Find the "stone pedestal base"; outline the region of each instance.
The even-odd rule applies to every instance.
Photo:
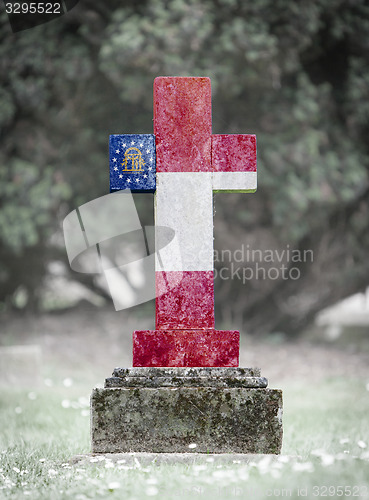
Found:
[[[267,389],[267,381],[257,369],[237,368],[133,368],[114,370],[113,377],[107,379],[103,389],[94,389],[91,398],[91,420],[92,452],[97,453],[140,452],[185,453],[193,452],[202,453],[280,453],[282,442],[282,391]]]
[[[210,329],[174,330],[157,330],[133,331],[133,367],[239,367],[239,331],[214,330]]]

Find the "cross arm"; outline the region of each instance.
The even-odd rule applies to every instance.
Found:
[[[114,134],[109,136],[110,192],[129,189],[133,192],[142,193],[146,192],[153,193],[156,189],[156,165],[155,136],[152,134]]]
[[[213,181],[213,191],[218,192],[234,192],[251,193],[256,191],[257,187],[256,146],[256,136],[251,134],[236,134],[220,135],[214,134],[212,137],[212,159]]]

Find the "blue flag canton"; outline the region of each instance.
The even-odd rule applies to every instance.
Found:
[[[156,166],[155,143],[155,136],[151,134],[117,134],[109,136],[109,154],[110,176],[110,193],[118,190],[129,189],[133,192],[154,192],[156,189]]]

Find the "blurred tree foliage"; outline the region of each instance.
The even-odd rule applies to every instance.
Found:
[[[368,248],[369,140],[369,8],[366,0],[309,0],[303,3],[286,0],[141,0],[96,2],[83,0],[71,12],[56,21],[12,35],[4,13],[0,19],[0,127],[1,139],[0,164],[0,301],[7,302],[21,285],[29,292],[29,307],[37,308],[39,292],[50,261],[66,259],[60,241],[60,223],[68,211],[85,202],[108,192],[107,142],[109,133],[152,133],[152,85],[155,75],[206,75],[212,78],[214,133],[257,133],[258,139],[259,190],[255,195],[216,195],[216,249],[282,249],[314,250],[314,262],[286,262],[287,266],[299,268],[301,279],[216,280],[218,322],[242,326],[248,331],[283,331],[291,334],[306,326],[318,310],[366,286],[369,281]],[[219,270],[230,262],[216,262]],[[256,265],[242,261],[241,267]]]

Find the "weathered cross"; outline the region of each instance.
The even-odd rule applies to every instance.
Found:
[[[213,219],[213,192],[254,192],[256,188],[256,137],[252,135],[213,135],[211,119],[211,84],[209,78],[187,77],[157,77],[154,83],[154,135],[113,135],[110,139],[111,190],[129,188],[133,191],[155,191],[155,226],[168,226],[176,231],[174,242],[161,250],[160,257],[156,259],[156,331],[135,331],[133,335],[133,366],[219,366],[238,366],[239,350],[239,331],[217,331],[214,327],[214,306]],[[158,234],[156,243],[158,248],[164,247]],[[145,162],[140,156],[146,151],[148,155]]]

